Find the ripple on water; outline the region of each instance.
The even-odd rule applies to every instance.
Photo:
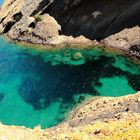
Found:
[[[48,51],[39,51],[31,49],[23,48],[11,43],[6,42],[5,40],[1,38],[0,41],[1,42],[0,47],[0,121],[5,124],[22,125],[33,128],[37,125],[41,125],[42,128],[49,127],[53,126],[61,122],[65,119],[65,115],[74,107],[79,103],[86,99],[92,96],[120,96],[125,95],[129,93],[134,93],[138,90],[140,90],[140,67],[122,56],[107,53],[100,49],[84,50],[66,49],[68,50],[63,49],[59,51],[54,52]]]

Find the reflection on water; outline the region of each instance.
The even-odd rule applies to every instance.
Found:
[[[49,127],[57,124],[64,120],[66,113],[73,107],[87,98],[94,96],[120,96],[125,95],[129,93],[134,93],[140,89],[140,67],[121,56],[110,54],[104,52],[100,49],[86,50],[72,50],[68,49],[55,52],[45,52],[29,49],[22,48],[14,44],[10,44],[5,41],[1,37],[0,52],[0,121],[5,124],[23,125],[29,127],[33,127],[40,124],[42,128]]]

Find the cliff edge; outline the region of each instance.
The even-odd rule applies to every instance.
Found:
[[[140,0],[129,0],[125,1],[115,0],[104,1],[88,0],[33,0],[35,1],[27,0],[5,0],[3,5],[0,11],[0,33],[6,33],[10,39],[17,41],[22,41],[35,44],[40,44],[45,46],[50,45],[56,45],[65,43],[70,44],[74,43],[75,44],[96,45],[100,43],[108,47],[113,47],[125,50],[139,58],[140,54],[140,19],[139,21],[140,13]]]

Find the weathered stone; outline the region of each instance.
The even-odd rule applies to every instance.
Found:
[[[113,47],[127,49],[133,45],[139,45],[139,39],[137,40],[139,35],[139,31],[138,27],[130,29],[122,30],[128,27],[133,27],[140,24],[139,19],[140,8],[140,4],[139,0],[131,1],[133,0],[124,1],[120,1],[116,0],[110,3],[105,1],[101,1],[98,3],[93,0],[86,1],[86,0],[51,0],[33,0],[35,1],[27,0],[5,0],[4,4],[1,9],[0,16],[0,32],[3,33],[3,32],[7,33],[10,38],[14,40],[21,41],[21,40],[26,42],[45,45],[50,44],[56,45],[64,43],[65,44],[91,44],[98,45],[98,41],[92,41],[93,39],[100,40],[119,31],[124,30],[120,33],[103,40],[104,44]],[[138,51],[133,51],[134,55],[139,56]],[[130,37],[126,34],[135,34],[136,38],[132,35]]]
[[[39,37],[44,39],[49,38],[57,38],[59,35],[59,31],[61,30],[61,26],[58,24],[54,18],[47,14],[46,14],[42,17],[43,19],[42,21],[38,22],[35,28],[33,33],[37,36],[39,36]]]
[[[113,47],[114,48],[118,48],[126,50],[129,50],[131,46],[138,45],[140,44],[140,27],[138,26],[134,27],[129,29],[130,28],[127,28],[125,29],[120,32],[115,34],[116,35],[112,35],[101,41],[105,44],[105,46]]]
[[[105,118],[114,118],[114,115],[121,112],[131,112],[140,113],[140,104],[139,100],[140,96],[140,92],[136,93],[138,94],[130,95],[126,96],[117,98],[111,98],[105,97],[97,99],[94,99],[86,103],[81,107],[78,108],[80,109],[76,109],[76,110],[73,114],[73,120],[69,121],[71,122],[69,123],[73,125],[73,127],[80,124],[81,126],[81,120],[83,124],[87,124],[96,120],[101,120]],[[105,104],[103,103],[106,102]]]

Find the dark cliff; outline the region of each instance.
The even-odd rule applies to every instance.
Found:
[[[139,40],[140,32],[140,27],[139,29],[140,21],[140,0],[128,0],[124,1],[116,0],[33,0],[35,1],[27,0],[5,0],[0,13],[0,33],[7,33],[10,38],[14,40],[23,41],[31,43],[40,44],[51,44],[56,45],[65,42],[72,43],[70,42],[81,43],[86,43],[91,41],[89,40],[95,40],[103,42],[107,46],[122,48],[131,50],[130,52],[134,53],[139,57],[140,47],[140,38]],[[120,35],[110,36],[122,31]],[[131,37],[128,36],[131,32]]]

